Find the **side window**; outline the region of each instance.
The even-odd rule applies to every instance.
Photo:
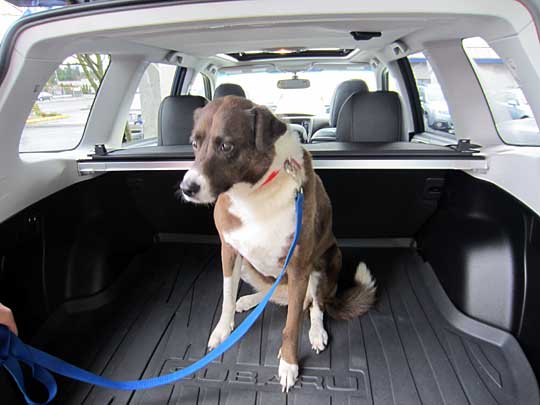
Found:
[[[415,79],[418,90],[421,105],[423,113],[425,131],[441,137],[443,137],[443,144],[447,138],[451,141],[455,140],[454,125],[449,109],[440,85],[433,71],[429,62],[423,53],[419,53],[408,56]]]
[[[463,47],[475,71],[492,113],[499,134],[505,143],[520,145],[540,145],[540,136],[539,129],[530,106],[521,89],[518,79],[494,50],[481,38],[476,37],[463,40]]]
[[[402,105],[402,112],[404,121],[405,129],[409,133],[414,132],[414,124],[409,114],[407,93],[403,94],[402,89],[397,79],[387,67],[382,70],[381,83],[381,90],[385,90],[394,92],[398,94],[400,98]]]
[[[399,93],[400,93],[400,91],[398,83],[394,76],[388,73],[387,72],[388,78],[388,89],[389,91],[393,91]]]
[[[204,76],[200,73],[198,73],[192,83],[189,92],[190,95],[196,95],[201,96],[206,98],[206,92]]]
[[[162,100],[171,94],[171,89],[176,70],[176,66],[164,64],[150,63],[142,77],[131,105],[124,134],[123,143],[123,147],[129,147],[152,146],[156,143],[158,131],[158,122],[159,108]]]
[[[19,147],[19,152],[33,152],[60,151],[74,149],[81,141],[89,114],[95,97],[110,61],[109,56],[97,54],[76,54],[66,59],[55,71],[40,92],[24,127]]]

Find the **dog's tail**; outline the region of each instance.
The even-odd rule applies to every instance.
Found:
[[[375,282],[369,270],[364,262],[359,262],[354,278],[355,285],[342,293],[338,296],[333,297],[325,306],[326,311],[333,319],[348,320],[362,315],[368,311],[374,303],[376,290]]]

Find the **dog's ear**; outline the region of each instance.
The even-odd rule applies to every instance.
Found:
[[[286,132],[287,128],[286,124],[280,120],[267,108],[263,106],[255,106],[248,111],[253,116],[253,124],[256,148],[261,151],[264,151],[274,144],[277,139]]]
[[[199,107],[195,109],[193,115],[193,121],[195,122],[200,118],[202,111],[203,107]]]

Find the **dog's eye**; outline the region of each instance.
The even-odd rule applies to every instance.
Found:
[[[222,143],[219,148],[220,151],[223,152],[227,153],[232,151],[233,149],[233,145],[229,143]]]
[[[192,145],[193,149],[197,149],[198,147],[197,141],[192,141]]]

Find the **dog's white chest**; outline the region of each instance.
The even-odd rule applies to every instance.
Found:
[[[270,204],[261,206],[256,209],[252,207],[243,207],[241,203],[231,203],[230,211],[242,221],[242,226],[223,234],[225,240],[257,269],[261,273],[267,276],[277,276],[281,268],[278,260],[284,257],[290,244],[290,239],[294,232],[295,224],[294,200],[291,199],[290,204],[286,204],[275,210]]]

